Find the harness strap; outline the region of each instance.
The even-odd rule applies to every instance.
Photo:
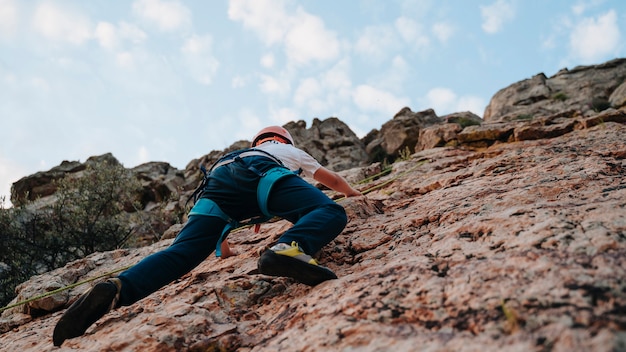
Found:
[[[269,170],[262,175],[259,182],[257,190],[257,201],[260,209],[264,215],[270,218],[274,216],[269,212],[268,203],[269,195],[275,183],[281,179],[285,177],[292,176],[297,176],[297,174],[284,167],[276,167]]]
[[[282,166],[284,164],[280,160],[271,154],[263,150],[252,148],[250,148],[243,151],[237,151],[226,155],[215,162],[211,168],[209,172],[221,166],[226,165],[235,161],[240,160],[237,158],[243,158],[251,156],[261,156],[266,157],[272,160]]]
[[[221,209],[213,200],[206,198],[200,198],[191,210],[189,216],[193,215],[197,215],[217,217],[228,223],[224,228],[218,240],[216,247],[216,256],[219,257],[221,256],[221,244],[228,235],[232,229],[237,228],[240,223],[230,217],[225,213]]]
[[[205,186],[212,170],[220,166],[222,166],[249,156],[264,156],[274,160],[282,166],[277,166],[263,173],[251,166],[248,169],[260,176],[259,183],[257,187],[257,201],[260,209],[264,216],[251,219],[244,224],[259,224],[269,220],[274,216],[269,212],[268,205],[269,195],[275,183],[282,178],[289,176],[297,176],[301,170],[293,172],[283,166],[279,159],[264,151],[254,149],[250,149],[240,153],[233,153],[219,160],[212,166],[209,172],[201,168],[205,176],[202,183],[190,198],[194,198],[195,204],[189,213],[189,216],[194,215],[211,216],[219,218],[227,223],[220,236],[217,243],[215,252],[217,257],[221,257],[221,245],[228,235],[230,231],[243,225],[229,216],[212,200],[207,198],[197,198]]]

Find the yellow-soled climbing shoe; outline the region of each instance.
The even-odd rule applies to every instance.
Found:
[[[314,286],[324,281],[336,279],[338,277],[329,269],[320,265],[310,256],[303,252],[296,242],[292,242],[291,245],[281,243],[263,252],[258,262],[259,273],[271,276],[279,276],[292,278],[299,282],[310,286]]]

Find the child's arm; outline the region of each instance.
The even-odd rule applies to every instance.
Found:
[[[357,190],[350,186],[348,182],[344,178],[338,174],[324,167],[320,167],[313,176],[315,180],[319,182],[333,190],[339,192],[343,194],[347,197],[356,196],[361,196],[362,194]]]

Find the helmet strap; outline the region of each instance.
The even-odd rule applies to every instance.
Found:
[[[282,137],[276,135],[272,135],[261,139],[256,142],[255,145],[256,146],[268,141],[276,141],[283,144],[291,144],[288,140]]]

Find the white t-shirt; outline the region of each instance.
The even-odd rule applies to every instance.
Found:
[[[274,141],[268,141],[253,148],[262,150],[269,153],[282,161],[285,166],[292,171],[296,171],[302,169],[304,176],[313,178],[314,173],[322,166],[317,160],[307,153],[297,148],[290,144],[285,144]]]

